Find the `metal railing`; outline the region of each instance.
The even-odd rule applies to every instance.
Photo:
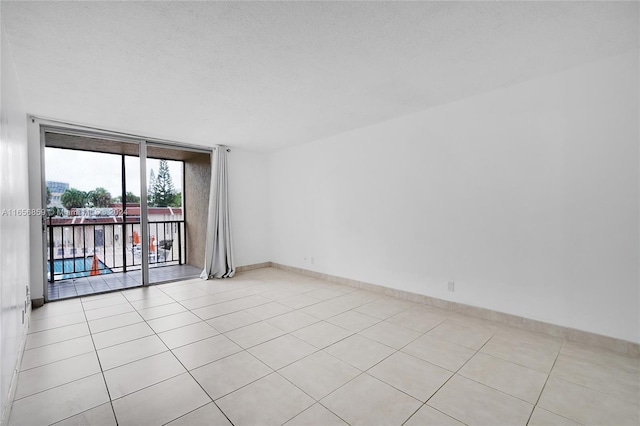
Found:
[[[98,221],[85,221],[81,223],[52,223],[51,219],[47,219],[48,277],[49,281],[88,276],[91,272],[103,274],[141,269],[142,263],[141,224],[137,222],[117,222],[113,217],[114,223],[109,223],[102,219]],[[183,264],[185,259],[185,220],[170,220],[168,221],[148,221],[149,249],[149,267],[178,265]],[[94,256],[99,258],[94,264]]]

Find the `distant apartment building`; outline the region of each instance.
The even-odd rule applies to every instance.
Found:
[[[51,196],[50,200],[47,207],[63,207],[61,201],[61,197],[64,192],[69,188],[69,183],[64,182],[52,181],[46,181],[46,185],[49,189]]]

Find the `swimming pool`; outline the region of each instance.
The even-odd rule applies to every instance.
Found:
[[[85,277],[90,275],[90,273],[93,261],[93,257],[78,257],[80,258],[56,259],[53,261],[54,265],[54,275],[56,280],[76,278]],[[99,260],[99,264],[100,274],[109,274],[114,272],[106,266],[103,262]],[[47,260],[47,273],[50,278],[50,274],[51,262]],[[74,272],[74,264],[75,266],[75,272]]]

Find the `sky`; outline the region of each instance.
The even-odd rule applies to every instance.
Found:
[[[119,155],[54,148],[45,148],[45,175],[47,181],[57,181],[69,183],[70,187],[84,191],[89,191],[101,186],[108,190],[113,198],[121,195],[121,156]],[[139,196],[140,192],[139,165],[139,157],[126,157],[127,183],[127,191]],[[182,191],[182,162],[167,160],[174,187],[177,193]],[[157,176],[160,160],[147,159],[147,183],[152,168]]]

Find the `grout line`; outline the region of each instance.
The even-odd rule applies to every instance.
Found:
[[[320,351],[324,351],[328,348],[342,341],[351,337],[356,334],[364,338],[369,338],[360,334],[360,333],[370,328],[374,327],[384,321],[385,322],[411,330],[420,333],[418,336],[403,346],[399,349],[393,348],[393,352],[365,370],[359,370],[359,374],[354,377],[342,385],[335,389],[327,395],[323,396],[322,399],[331,394],[337,391],[343,387],[348,383],[354,380],[364,374],[368,374],[370,370],[385,360],[392,356],[396,354],[407,346],[419,339],[430,332],[434,328],[449,320],[452,318],[448,318],[441,322],[435,325],[430,329],[426,331],[422,332],[421,331],[413,330],[407,327],[389,322],[388,319],[392,318],[413,308],[415,306],[411,306],[401,311],[396,313],[385,319],[375,318],[379,321],[357,332],[354,332],[350,330],[346,330],[351,334],[337,341],[330,344],[330,345],[319,348],[313,352],[297,360],[293,361],[286,365],[281,367],[276,370],[267,365],[262,361],[250,352],[248,350],[252,348],[262,344],[267,343],[281,337],[288,335],[295,337],[297,337],[292,334],[299,330],[312,325],[317,324],[320,322],[325,322],[332,325],[343,329],[340,325],[331,323],[329,320],[338,316],[345,314],[349,312],[357,312],[358,314],[367,315],[367,314],[357,311],[361,307],[389,297],[393,300],[398,300],[407,303],[411,305],[421,305],[418,303],[409,301],[401,298],[397,298],[392,296],[388,296],[384,295],[386,296],[382,298],[377,296],[376,298],[352,307],[344,311],[328,317],[326,318],[320,319],[312,315],[317,321],[313,324],[311,324],[289,332],[282,330],[283,334],[259,343],[248,348],[244,348],[240,351],[226,356],[197,367],[200,368],[205,366],[235,355],[239,354],[243,352],[247,352],[251,356],[263,364],[264,364],[272,371],[267,376],[273,374],[273,373],[277,373],[281,378],[283,378],[305,394],[308,395],[305,391],[301,389],[296,385],[289,381],[286,377],[282,376],[279,372],[284,368],[299,361],[301,361],[306,358],[312,356]],[[261,294],[267,292],[275,290],[273,289],[267,289],[261,292],[253,293],[248,293],[233,299],[226,300],[214,303],[212,305],[208,305],[198,308],[193,308],[197,310],[204,307],[216,305],[234,301],[249,297],[258,296],[262,297],[269,300],[263,303],[256,305],[237,310],[237,311],[230,312],[208,319],[204,319],[193,313],[193,310],[186,307],[181,303],[191,300],[196,299],[204,296],[197,296],[193,298],[185,299],[180,302],[173,298],[170,293],[166,293],[165,290],[181,287],[185,287],[184,291],[190,290],[186,287],[193,285],[190,283],[185,283],[185,284],[168,287],[164,290],[159,287],[157,287],[162,293],[174,301],[169,303],[177,303],[181,306],[187,310],[185,311],[197,316],[199,320],[198,322],[194,323],[195,324],[202,322],[206,323],[210,327],[214,330],[220,333],[217,335],[223,336],[229,339],[225,334],[240,328],[261,323],[265,323],[273,326],[273,324],[270,324],[269,321],[274,318],[292,313],[298,311],[305,314],[302,310],[310,306],[317,305],[321,303],[335,301],[333,300],[343,296],[347,296],[352,293],[362,290],[367,291],[367,290],[355,288],[351,292],[343,293],[339,295],[329,298],[330,299],[319,300],[315,303],[299,308],[294,308],[290,311],[264,319],[256,318],[259,320],[255,323],[249,324],[229,330],[221,334],[215,327],[208,323],[208,321],[225,316],[241,312],[245,312],[250,309],[258,307],[263,306],[270,303],[279,303],[284,305],[280,300],[286,300],[288,297],[284,299],[279,299],[277,298],[273,299],[264,296],[260,296]],[[191,373],[177,357],[173,352],[173,350],[199,342],[215,336],[205,337],[207,338],[197,340],[177,347],[172,349],[170,349],[166,343],[161,339],[158,332],[151,328],[153,334],[134,339],[130,341],[118,343],[118,345],[121,344],[126,343],[146,337],[148,337],[152,335],[156,335],[161,340],[164,345],[173,356],[178,360],[185,370],[196,382],[204,392],[208,395],[210,399],[214,404],[225,416],[231,422],[227,415],[209,395],[199,382],[195,378]],[[473,358],[481,351],[488,342],[492,340],[503,327],[501,323],[495,332],[488,338],[480,348],[476,350],[472,348],[466,348],[476,351],[473,355],[462,364],[462,366],[452,373],[450,377],[428,398],[426,402],[421,404],[419,408],[411,414],[407,420],[411,418],[418,411],[425,405],[427,405],[427,402],[445,386],[454,376],[459,375],[460,370]],[[228,288],[220,292],[210,293],[202,288],[197,286],[193,287],[207,292],[207,295],[224,294],[222,293],[239,290],[244,288],[247,289],[255,287],[254,290],[261,286],[279,285],[278,278],[274,279],[269,279],[271,277],[263,278],[257,277],[259,278],[249,278],[257,282],[240,287],[236,288]],[[305,289],[305,290],[290,297],[295,297],[305,295],[314,291],[331,290],[332,287],[337,286],[345,286],[338,284],[332,283],[330,287],[325,287]],[[148,321],[152,321],[155,319],[164,318],[173,315],[180,314],[180,312],[161,316],[159,317],[148,320],[140,315],[140,311],[145,309],[138,310],[134,308],[134,312],[141,316],[143,322],[149,327]],[[93,340],[93,334],[98,334],[103,332],[116,330],[120,328],[133,325],[138,323],[128,324],[123,326],[108,330],[104,330],[96,333],[92,333],[90,329],[90,333],[94,347],[94,351],[97,355],[97,350],[95,346],[95,342]],[[241,387],[230,392],[219,398],[218,399],[222,398],[243,388],[252,384],[259,380],[260,380],[266,376],[263,376],[257,379],[256,379],[251,382],[246,384]],[[399,389],[396,388],[390,384],[383,381],[374,376],[371,376],[375,379],[415,399],[416,398]],[[529,415],[529,422],[534,410],[538,403],[543,392],[547,382],[545,381],[545,384],[539,394],[538,399],[534,405],[533,409]],[[163,382],[172,378],[170,378],[158,382],[136,391],[122,397],[128,396],[159,383]],[[181,328],[186,327],[194,324],[186,324],[175,328],[167,330],[163,330],[160,334],[166,332],[166,331],[177,330]],[[322,404],[319,399],[317,400],[309,395],[316,403],[320,405],[337,416],[337,414],[333,412]],[[555,366],[555,364],[561,351],[561,348],[556,355],[556,358],[552,367],[552,371]],[[98,357],[99,366],[104,378],[104,371],[100,362],[100,358]],[[202,406],[190,411],[190,412],[183,415],[179,417],[181,417],[199,409],[203,407],[209,403]],[[294,417],[298,416],[298,415],[312,407],[315,404],[313,404],[301,412],[296,414]],[[434,365],[434,364],[428,361],[422,359],[418,357],[415,357],[418,359],[429,364]],[[345,362],[345,364],[349,365],[351,364],[347,363],[332,355],[327,353],[330,356],[337,359],[341,362]],[[305,285],[311,285],[315,279],[308,282],[301,283]],[[282,290],[286,291],[286,287],[289,287],[289,285],[296,285],[292,283],[288,283]],[[86,313],[83,309],[83,313],[85,317],[85,321],[88,327],[88,321],[86,318]],[[370,339],[377,343],[387,346],[387,345],[374,339]],[[107,308],[111,306],[117,306],[115,305],[111,305],[107,306],[98,308],[93,308],[96,309]],[[502,391],[495,389],[496,390],[507,395],[514,397],[514,396]],[[109,392],[109,399],[112,406],[113,411],[113,403]],[[131,304],[136,301],[130,301],[127,299],[125,303]],[[120,289],[121,294],[128,289]],[[547,375],[547,381],[551,374],[551,370]],[[404,352],[402,353],[412,357],[413,355]],[[131,362],[136,362],[142,359],[149,358],[145,357]],[[457,316],[464,314],[458,313],[453,313]],[[492,387],[481,383],[483,385],[493,389]],[[442,413],[450,417],[451,417],[448,413]],[[119,315],[125,315],[128,313],[116,314]],[[149,299],[139,299],[139,301],[147,300]],[[112,317],[110,316],[102,318],[96,320]],[[68,326],[73,324],[69,324],[64,326],[59,326],[62,327]],[[320,282],[322,285],[322,280],[315,280]],[[176,290],[176,294],[180,292],[180,290]],[[164,305],[158,305],[157,307],[166,306]],[[147,309],[151,309],[156,307],[152,307],[150,308],[144,308]],[[471,319],[476,319],[475,317],[471,317]],[[505,360],[504,361],[511,362],[513,361]],[[474,381],[476,380],[466,378],[470,380]],[[47,346],[48,345],[44,345],[40,347]],[[105,387],[106,385],[106,378],[105,380]],[[107,393],[109,390],[107,386]],[[276,288],[275,291],[279,291]],[[53,328],[59,328],[58,326]],[[41,331],[47,331],[46,329]],[[562,344],[564,345],[564,339]],[[53,343],[59,343],[58,341]],[[455,344],[455,342],[449,342]],[[37,349],[36,347],[31,349]],[[503,358],[497,357],[495,357],[501,359]],[[130,363],[126,363],[125,366]],[[459,376],[467,378],[461,375]],[[481,320],[482,321],[488,321],[486,320]],[[81,337],[86,337],[84,336],[78,336]],[[442,367],[435,365],[440,368]],[[117,345],[112,345],[112,347]],[[154,354],[154,356],[159,354]],[[78,356],[77,354],[73,356]],[[183,372],[179,374],[184,374]],[[480,383],[479,381],[475,383]],[[486,355],[493,356],[488,354]],[[513,364],[520,365],[515,363]],[[121,367],[119,366],[114,368]],[[527,403],[532,404],[528,402],[528,400]],[[232,339],[229,340],[233,341]],[[115,417],[115,411],[114,414]]]
[[[531,420],[531,418],[535,409],[538,405],[538,404],[546,386],[554,368],[565,342],[565,340],[564,339],[557,353],[552,366],[543,385],[533,406],[533,408],[526,423],[528,425]]]
[[[100,358],[98,355],[97,349],[94,342],[93,338],[93,334],[90,334],[91,340],[94,350],[95,355],[98,361],[99,368],[102,375],[104,384],[112,411],[114,418],[116,422],[116,426],[118,425],[118,421],[113,404],[109,388],[106,379]],[[88,326],[88,320],[86,317],[86,312],[83,310],[84,315],[87,322],[87,328]]]

